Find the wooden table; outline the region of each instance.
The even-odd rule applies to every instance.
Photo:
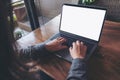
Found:
[[[100,40],[98,49],[95,52],[91,57],[89,61],[88,62],[88,74],[89,80],[120,80],[120,23],[109,21],[105,21],[105,22],[101,38]],[[36,64],[33,69],[40,69],[44,71],[46,73],[52,77],[56,80],[65,80],[66,77],[68,73],[71,63],[65,61],[55,56],[48,56],[50,57],[46,57],[46,59],[42,62],[44,63],[40,62],[36,63]],[[61,17],[57,16],[49,22],[44,25],[40,28],[39,28],[32,32],[28,35],[24,37],[19,40],[18,41],[22,47],[27,46],[33,45],[38,43],[43,42],[49,38],[51,36],[57,32],[58,32],[58,30],[60,18]],[[33,66],[33,64],[28,64],[31,65]]]

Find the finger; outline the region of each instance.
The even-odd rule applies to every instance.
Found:
[[[84,46],[84,51],[86,51],[87,50],[87,46],[85,44]]]
[[[72,44],[74,49],[75,47],[76,49],[76,43],[74,42]]]
[[[78,39],[76,42],[77,47],[76,45],[76,48],[79,52],[80,50],[80,43]]]
[[[72,50],[72,47],[69,48],[70,54]]]
[[[81,41],[80,44],[83,45],[85,44]]]
[[[66,42],[66,39],[62,37],[61,37],[57,38],[57,39],[60,44]]]
[[[59,41],[62,43],[68,41],[64,38],[63,38]]]
[[[63,37],[59,37],[59,40],[66,39]]]
[[[80,44],[80,48],[83,49],[83,46],[84,44],[81,40]]]
[[[64,38],[62,37],[57,37],[57,40],[59,41]]]
[[[69,48],[67,46],[63,46],[62,44],[61,48],[64,49]]]
[[[84,50],[83,49],[84,44],[81,40],[80,45],[80,52]]]
[[[87,48],[88,47],[84,45],[82,48],[83,52],[83,54],[86,54]]]
[[[76,43],[79,47],[80,45],[80,43],[78,39],[76,42]]]

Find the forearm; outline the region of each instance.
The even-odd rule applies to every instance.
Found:
[[[84,60],[78,59],[74,59],[72,62],[72,64],[68,75],[67,80],[87,80],[86,68],[86,64]]]
[[[45,47],[45,44],[43,43],[39,43],[41,44],[37,44],[33,46],[27,46],[29,47],[19,49],[19,57],[22,59],[27,59],[25,60],[30,59],[35,59],[46,56],[48,52]]]

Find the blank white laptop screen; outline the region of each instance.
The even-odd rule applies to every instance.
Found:
[[[97,41],[99,40],[99,38],[100,34],[104,19],[106,11],[107,10],[97,9],[90,8],[84,7],[80,7],[63,5],[62,15],[61,22],[60,30],[71,33],[87,38]]]

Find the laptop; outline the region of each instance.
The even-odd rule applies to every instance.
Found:
[[[84,43],[87,47],[87,52],[85,58],[87,60],[88,60],[95,50],[99,42],[103,26],[105,18],[106,12],[107,10],[104,8],[99,7],[95,6],[76,5],[70,4],[63,4],[62,8],[61,19],[60,17],[59,33],[57,33],[50,38],[49,40],[52,40],[60,36],[66,38],[67,40],[67,42],[65,44],[68,46],[72,46],[72,42],[75,42],[77,40],[84,42]],[[71,57],[68,49],[64,49],[66,50],[60,50],[62,51],[55,52],[55,55],[61,58],[70,62],[72,62],[72,57]]]

